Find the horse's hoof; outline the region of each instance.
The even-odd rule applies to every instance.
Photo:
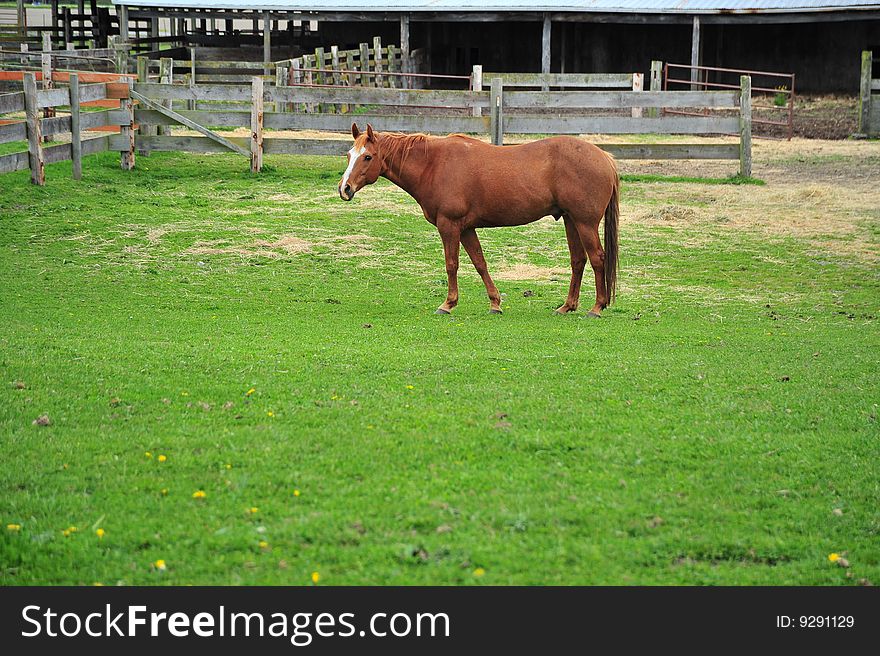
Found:
[[[568,309],[564,309],[564,307],[562,307],[555,310],[554,309],[554,313],[560,316],[564,316],[573,311],[573,310]]]
[[[440,315],[447,315],[451,314],[451,312],[447,310],[440,308],[438,308],[435,312],[435,314]]]
[[[490,309],[489,312],[489,314],[501,315],[504,312],[500,309]]]
[[[600,314],[595,312],[591,310],[587,313],[586,318],[594,319],[598,319],[602,318]]]

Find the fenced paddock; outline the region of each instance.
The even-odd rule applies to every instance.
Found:
[[[869,136],[880,136],[880,79],[874,78],[873,51],[863,51],[861,61],[859,109],[859,132]]]

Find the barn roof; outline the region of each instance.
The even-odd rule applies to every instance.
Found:
[[[737,13],[747,14],[764,13],[795,13],[871,9],[880,9],[880,0],[560,0],[551,3],[546,0],[484,0],[477,5],[471,0],[259,0],[255,2],[243,2],[236,0],[112,0],[115,5],[151,7],[284,11],[311,11],[324,13],[341,12],[505,12],[537,12],[656,13],[690,14]]]

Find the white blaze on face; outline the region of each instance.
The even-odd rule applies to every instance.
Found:
[[[365,152],[365,146],[363,146],[359,149],[352,147],[349,151],[349,162],[341,183],[341,188],[344,190],[358,158]]]

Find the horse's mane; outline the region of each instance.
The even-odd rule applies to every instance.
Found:
[[[427,154],[427,147],[430,137],[423,133],[408,134],[393,132],[384,132],[377,135],[380,139],[380,145],[383,151],[383,155],[389,167],[394,169],[395,159],[399,162],[399,170],[402,169],[407,159],[412,151],[417,145],[422,145],[424,154]]]

